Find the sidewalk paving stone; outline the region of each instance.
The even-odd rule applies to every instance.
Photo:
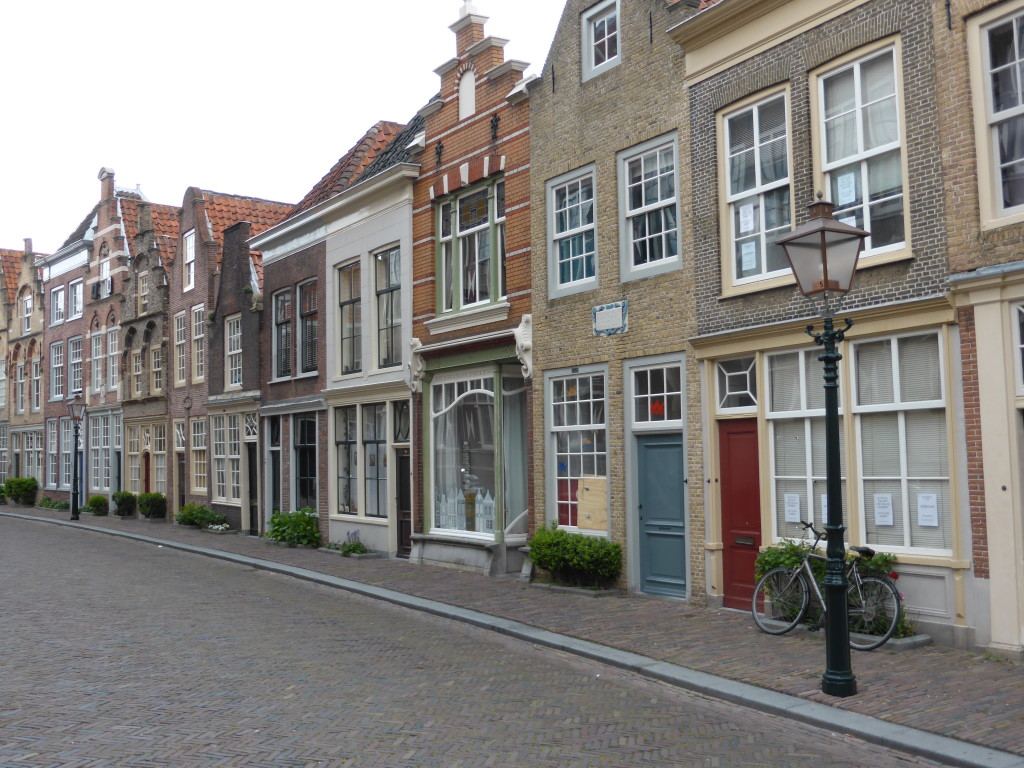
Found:
[[[390,559],[353,560],[309,549],[269,547],[256,538],[245,536],[212,536],[173,524],[155,525],[140,521],[119,521],[86,515],[78,523],[85,527],[138,535],[277,563],[474,611],[590,643],[829,706],[836,709],[1018,755],[1024,757],[1024,665],[933,645],[906,651],[853,652],[852,662],[859,694],[840,700],[819,691],[824,664],[824,647],[820,640],[798,629],[782,638],[761,634],[748,613],[704,608],[681,601],[630,594],[601,600],[532,587],[514,579],[489,578],[481,574]],[[7,505],[0,512],[66,522],[68,511]],[[1004,763],[1024,765],[1024,760]]]

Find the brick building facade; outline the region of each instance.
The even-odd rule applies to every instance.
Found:
[[[522,76],[526,63],[504,60],[504,40],[485,35],[485,21],[468,2],[451,28],[456,37],[456,55],[435,70],[440,77],[440,93],[420,111],[424,127],[420,177],[416,184],[413,219],[413,341],[414,421],[419,431],[414,441],[413,474],[416,491],[412,560],[456,564],[494,574],[519,570],[528,529],[531,389],[530,275],[530,133],[528,96]]]
[[[534,293],[533,301],[535,377],[546,407],[534,409],[536,491],[532,508],[536,526],[555,521],[563,527],[623,543],[624,582],[628,589],[703,601],[705,588],[700,379],[686,340],[697,332],[694,301],[694,249],[699,236],[688,203],[690,141],[689,108],[680,79],[683,55],[663,31],[694,11],[688,4],[610,0],[598,3],[573,0],[567,3],[540,82],[531,88],[531,184]]]

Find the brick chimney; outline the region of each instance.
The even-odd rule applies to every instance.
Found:
[[[101,182],[101,200],[106,200],[114,196],[115,192],[114,179],[114,170],[109,168],[104,167],[99,170],[98,178]]]
[[[469,48],[484,39],[484,24],[489,18],[478,14],[472,0],[464,0],[459,20],[449,27],[457,35],[457,56],[462,57]]]
[[[26,258],[31,256],[33,252],[33,243],[31,238],[24,238],[24,255]]]

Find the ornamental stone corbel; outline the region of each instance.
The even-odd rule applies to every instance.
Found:
[[[409,385],[412,392],[417,393],[421,391],[422,387],[422,382],[425,375],[425,362],[419,351],[423,344],[418,338],[412,337],[409,343],[411,353],[408,365],[410,378]]]
[[[522,371],[524,379],[528,379],[532,378],[532,314],[526,314],[522,316],[520,324],[514,330],[514,335],[516,342],[516,355],[522,365]]]

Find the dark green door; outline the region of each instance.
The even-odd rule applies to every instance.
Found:
[[[649,593],[676,596],[686,596],[686,510],[685,506],[683,441],[681,434],[638,437],[638,510],[640,541],[641,591]]]

